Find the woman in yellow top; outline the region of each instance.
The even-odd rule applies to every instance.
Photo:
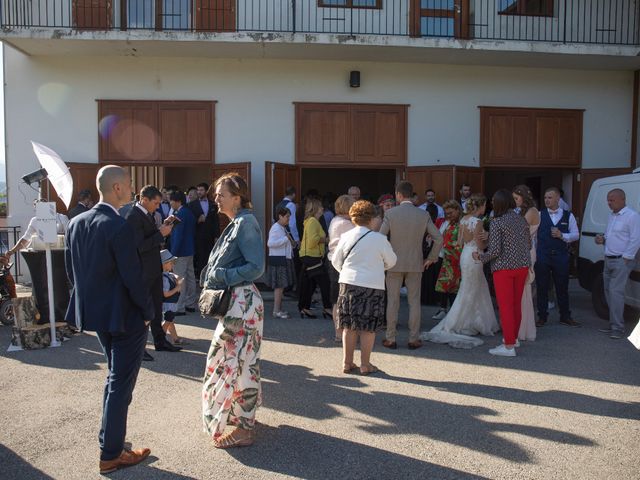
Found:
[[[320,288],[323,304],[323,310],[322,314],[324,318],[332,318],[332,305],[330,299],[330,283],[324,260],[326,246],[328,239],[319,221],[324,211],[320,200],[313,198],[306,200],[304,225],[299,254],[302,265],[300,276],[298,305],[301,317],[317,318],[310,310],[312,296],[317,284]]]

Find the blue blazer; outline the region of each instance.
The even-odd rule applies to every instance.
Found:
[[[184,204],[177,212],[175,216],[179,218],[181,222],[174,225],[170,238],[170,250],[173,255],[177,257],[184,257],[193,256],[195,252],[195,242],[196,220],[190,209]]]
[[[66,240],[65,262],[68,276],[73,286],[71,299],[66,317],[67,322],[74,324],[82,330],[117,333],[133,332],[145,328],[144,321],[153,319],[155,314],[151,298],[143,282],[141,265],[136,246],[133,241],[134,233],[131,225],[106,205],[100,205],[74,218],[69,225]]]

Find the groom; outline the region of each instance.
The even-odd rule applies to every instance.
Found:
[[[100,453],[99,469],[101,474],[110,473],[120,468],[137,464],[150,455],[150,449],[127,450],[124,446],[128,409],[144,352],[147,336],[147,326],[154,315],[153,305],[142,278],[140,261],[136,248],[133,229],[118,213],[118,209],[131,198],[131,180],[128,172],[120,167],[109,165],[99,169],[96,181],[101,200],[94,208],[75,217],[70,223],[67,236],[66,268],[73,287],[71,300],[67,314],[67,322],[74,323],[81,330],[95,331],[107,359],[108,376],[104,390],[102,423],[99,435]]]

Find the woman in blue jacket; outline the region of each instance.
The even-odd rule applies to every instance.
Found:
[[[264,307],[260,293],[253,282],[263,274],[265,261],[262,233],[253,212],[245,180],[235,172],[219,177],[215,184],[215,200],[220,212],[228,216],[231,221],[218,240],[210,254],[208,264],[202,273],[201,282],[206,288],[217,289],[233,287],[229,309],[216,328],[208,354],[203,386],[203,418],[205,431],[213,438],[215,448],[227,448],[251,445],[254,441],[255,413],[261,402],[261,393],[259,359],[263,330]],[[224,433],[228,424],[234,427],[231,431]]]

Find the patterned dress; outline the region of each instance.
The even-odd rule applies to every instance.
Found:
[[[262,401],[259,363],[263,329],[264,308],[262,298],[254,284],[234,287],[229,309],[226,316],[219,322],[208,353],[202,393],[204,430],[215,439],[221,436],[228,424],[250,430],[254,428],[256,412]]]
[[[444,254],[443,262],[436,282],[435,291],[443,293],[457,293],[460,285],[461,276],[460,265],[461,246],[458,243],[458,238],[459,222],[449,224],[443,234],[443,245],[442,247]]]

